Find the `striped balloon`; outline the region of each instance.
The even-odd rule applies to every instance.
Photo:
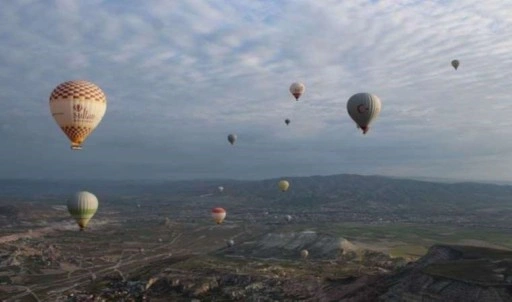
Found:
[[[83,231],[89,222],[96,212],[98,208],[98,201],[97,197],[93,194],[85,191],[81,191],[74,194],[67,202],[68,210],[71,215],[77,222],[80,228],[80,231]]]

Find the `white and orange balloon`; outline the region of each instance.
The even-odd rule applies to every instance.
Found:
[[[220,224],[223,222],[226,216],[226,212],[223,208],[217,207],[212,209],[211,214],[212,218],[214,219],[215,223]]]
[[[96,85],[87,81],[79,80],[75,81],[70,81],[59,84],[52,92],[49,99],[50,110],[52,115],[56,122],[71,142],[71,149],[78,150],[82,148],[82,144],[100,123],[106,111],[107,105],[107,100],[103,91]]]

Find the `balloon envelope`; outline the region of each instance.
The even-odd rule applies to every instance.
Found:
[[[49,99],[49,104],[51,113],[55,121],[71,142],[71,148],[74,150],[81,149],[82,144],[91,133],[92,133],[102,120],[107,108],[107,102],[106,97],[102,90],[95,84],[82,80],[70,81],[59,84],[52,92]]]
[[[219,186],[218,188],[219,192],[223,193],[222,192],[224,191],[224,187],[223,186]]]
[[[303,259],[304,257],[304,259],[308,257],[309,253],[308,250],[304,249],[302,250],[301,250],[300,254]]]
[[[217,207],[212,209],[211,214],[212,217],[217,224],[221,224],[225,218],[226,216],[226,211],[222,208]]]
[[[81,231],[85,229],[90,220],[96,212],[98,208],[98,201],[97,197],[93,194],[89,192],[85,191],[81,191],[76,193],[68,200],[67,204],[68,210],[71,215],[77,222],[79,226]]]
[[[460,62],[457,60],[453,60],[452,59],[451,64],[454,68],[456,70],[458,69]]]
[[[237,138],[236,134],[229,134],[228,136],[228,140],[232,145],[236,142]]]
[[[286,126],[287,125],[291,122],[290,121],[289,119],[285,119]]]
[[[280,180],[278,183],[278,185],[279,189],[283,192],[287,191],[290,185],[288,181],[284,180]]]
[[[357,93],[350,97],[347,103],[347,110],[349,115],[356,123],[362,130],[364,135],[369,130],[369,126],[374,119],[377,118],[380,113],[381,109],[381,101],[376,95],[368,93]]]
[[[297,82],[293,82],[295,83],[292,83],[289,89],[290,93],[294,96],[297,101],[305,91],[305,86],[303,83]]]

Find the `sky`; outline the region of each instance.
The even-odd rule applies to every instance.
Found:
[[[346,1],[289,0],[233,1],[229,0],[123,1],[18,0],[3,2],[0,16],[0,178],[91,179],[183,179],[213,178],[257,179],[287,176],[327,175],[344,173],[512,181],[512,130],[510,88],[512,77],[512,12],[506,0],[422,1],[418,0]],[[108,104],[107,111],[101,123],[85,142],[82,151],[70,151],[68,140],[50,115],[48,100],[53,89],[62,82],[79,79],[93,82],[105,92]],[[346,101],[357,92],[371,92],[382,100],[382,112],[364,136],[347,114]],[[295,80],[306,84],[305,93],[297,103],[287,89]],[[233,147],[226,141],[229,133],[237,133],[238,139]],[[457,71],[449,64],[454,58],[461,62]],[[289,127],[283,122],[287,118],[292,119]]]

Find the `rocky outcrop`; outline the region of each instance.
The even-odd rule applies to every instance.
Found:
[[[385,278],[378,282],[389,285],[379,296],[379,301],[462,301],[466,302],[475,301],[512,301],[512,251],[508,251],[475,247],[436,245],[429,249],[427,254],[416,262],[411,264],[400,272],[394,275]]]
[[[226,249],[220,252],[229,255],[248,257],[263,258],[294,259],[300,258],[300,251],[304,249],[308,250],[309,254],[308,259],[332,259],[337,257],[344,253],[358,250],[356,246],[343,238],[333,236],[329,234],[315,232],[306,230],[302,232],[274,233],[270,233],[261,238],[256,241],[248,242]]]
[[[512,251],[459,246],[435,245],[429,249],[428,253],[416,262],[401,266],[379,253],[367,251],[362,253],[361,267],[366,267],[366,272],[359,275],[343,275],[339,277],[335,274],[328,277],[321,274],[308,274],[306,269],[299,272],[300,262],[287,261],[261,267],[255,262],[247,263],[254,268],[248,272],[241,273],[225,266],[188,270],[168,269],[155,276],[147,277],[143,280],[125,281],[118,277],[111,276],[103,290],[95,297],[109,301],[137,301],[166,299],[170,301],[190,301],[196,299],[202,301],[224,300],[235,301],[463,301],[512,301]],[[74,293],[75,301],[87,301],[77,299],[81,295],[87,296],[91,293]],[[300,246],[293,238],[287,243],[296,248]],[[318,261],[319,266],[326,261]]]

